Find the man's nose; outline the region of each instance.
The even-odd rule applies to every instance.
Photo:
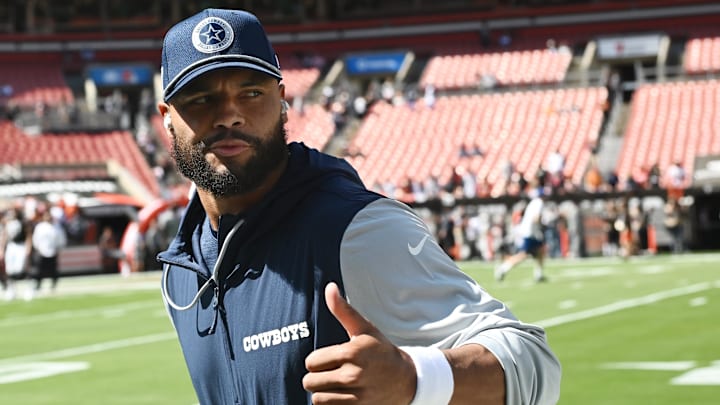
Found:
[[[246,124],[245,114],[241,104],[235,101],[228,100],[219,107],[216,114],[215,127],[231,128],[242,127]]]

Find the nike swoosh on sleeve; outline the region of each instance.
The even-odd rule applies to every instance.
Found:
[[[429,235],[425,235],[421,241],[415,246],[412,246],[409,242],[408,245],[408,249],[411,255],[416,256],[421,252],[425,244],[429,237]]]

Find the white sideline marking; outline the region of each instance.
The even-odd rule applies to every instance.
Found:
[[[58,362],[54,363],[46,362],[34,362],[30,363],[0,365],[0,384],[6,384],[52,376],[54,375],[79,371],[90,369],[88,362]]]
[[[667,362],[626,362],[606,363],[601,366],[601,368],[608,369],[631,370],[645,370],[668,371],[684,371],[696,367],[696,361],[669,361]]]
[[[712,283],[707,282],[652,294],[642,297],[620,301],[596,308],[546,319],[534,323],[545,328],[595,317],[626,309],[649,304],[669,298],[690,294],[712,288],[720,288],[720,279]],[[147,344],[176,339],[175,332],[162,333],[112,341],[48,352],[8,358],[0,359],[0,365],[11,363],[34,362],[64,358]],[[7,319],[0,323],[0,326],[14,322],[22,322],[22,318],[18,319]],[[86,311],[74,311],[81,312],[84,316]]]
[[[119,311],[123,312],[146,309],[150,307],[158,307],[162,305],[161,300],[155,300],[151,301],[143,301],[117,305],[96,308],[79,310],[67,310],[35,315],[24,315],[0,319],[0,327],[23,325],[37,323],[41,323],[72,318],[87,317],[101,315],[106,317]]]
[[[658,362],[628,362],[608,363],[601,365],[601,368],[607,369],[624,370],[668,371],[685,371],[684,373],[671,379],[669,384],[676,385],[691,385],[695,386],[702,385],[720,385],[720,361],[717,360],[712,362],[710,366],[698,367],[696,361],[680,361]]]
[[[15,357],[11,358],[0,359],[0,364],[41,361],[65,358],[117,349],[125,348],[133,346],[159,342],[176,338],[175,332],[162,333],[112,341],[48,352]]]
[[[586,310],[541,320],[534,323],[542,327],[547,328],[560,325],[571,322],[595,317],[631,308],[654,303],[666,299],[690,294],[707,290],[714,287],[713,283],[705,282],[675,289],[659,292],[636,298],[618,301],[610,304]],[[716,281],[715,286],[719,285]]]
[[[676,385],[720,385],[720,361],[714,361],[711,366],[693,369],[671,380],[671,384]]]
[[[574,307],[577,306],[577,301],[575,300],[565,300],[558,303],[558,308],[561,309],[569,309]]]

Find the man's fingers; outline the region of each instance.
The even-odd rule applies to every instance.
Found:
[[[373,334],[376,330],[374,326],[351,306],[340,294],[339,288],[335,283],[331,282],[325,287],[325,298],[330,311],[341,324],[351,338],[363,334]]]

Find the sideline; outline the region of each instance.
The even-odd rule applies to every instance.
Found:
[[[141,345],[160,342],[168,340],[175,339],[177,335],[173,332],[168,332],[117,340],[65,349],[54,351],[1,359],[0,360],[0,366],[9,363],[34,362],[60,359],[82,355],[95,353]]]
[[[531,323],[547,328],[577,321],[588,319],[618,311],[658,302],[667,299],[695,293],[713,288],[720,288],[720,280],[713,282],[706,282],[675,289],[663,291],[632,299],[624,300],[595,308],[546,319]],[[43,361],[65,358],[111,350],[165,341],[177,338],[175,332],[168,332],[112,341],[42,353],[9,358],[0,359],[0,365],[9,363]]]
[[[9,327],[67,319],[76,318],[97,316],[109,313],[123,312],[152,309],[155,308],[159,310],[164,309],[161,299],[140,301],[121,304],[77,310],[65,310],[40,314],[30,314],[14,315],[4,318],[0,318],[0,328],[5,327]]]
[[[595,308],[567,314],[538,321],[533,323],[539,326],[547,328],[572,322],[596,317],[608,314],[622,310],[655,303],[665,299],[672,298],[708,290],[714,288],[720,288],[720,280],[713,282],[705,282],[674,289],[659,292],[636,298],[618,301],[613,303]]]

